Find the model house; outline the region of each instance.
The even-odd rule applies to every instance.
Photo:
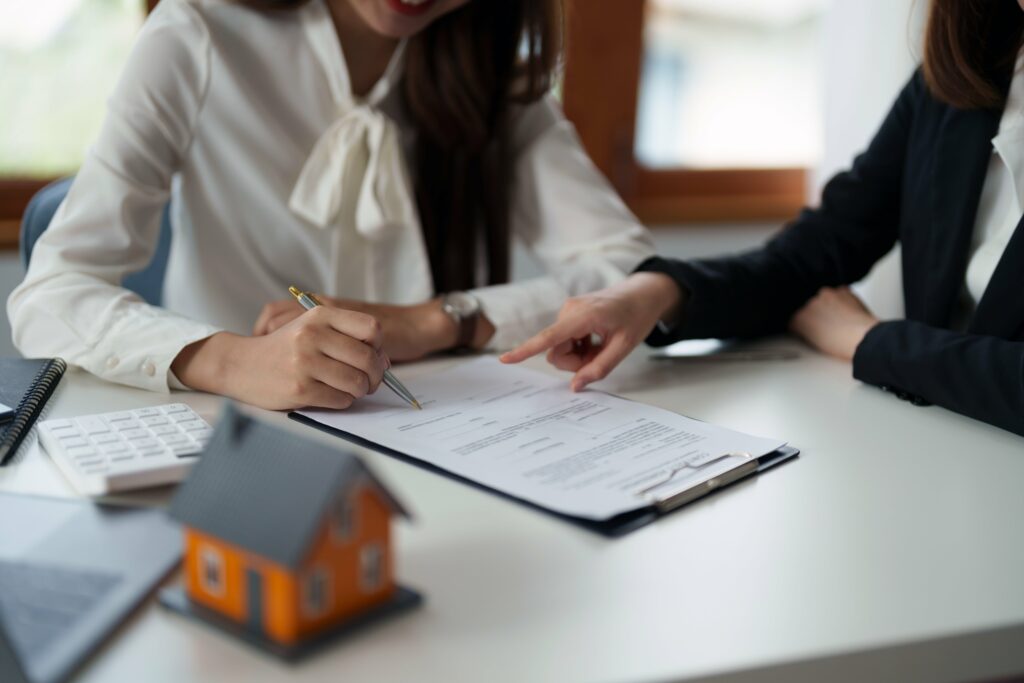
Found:
[[[286,646],[294,645],[366,613],[389,601],[395,593],[390,532],[391,516],[407,512],[358,457],[246,417],[229,406],[201,460],[172,503],[171,515],[184,525],[185,551],[185,588],[188,600],[247,629],[252,635]]]

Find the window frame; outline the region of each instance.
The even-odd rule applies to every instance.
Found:
[[[25,209],[32,197],[55,178],[38,179],[8,176],[10,177],[0,177],[0,250],[16,249],[19,245],[21,220]]]
[[[809,172],[807,168],[652,169],[640,164],[635,155],[636,119],[644,49],[645,0],[629,0],[601,4],[601,12],[587,11],[587,0],[570,0],[568,8],[567,45],[563,103],[567,117],[573,122],[588,154],[639,218],[648,223],[718,222],[793,218],[806,203]],[[600,108],[590,105],[600,101]]]
[[[359,550],[359,581],[361,589],[366,593],[374,593],[384,587],[385,569],[385,563],[386,559],[384,545],[380,540],[373,540],[362,545]],[[369,568],[374,568],[376,572],[372,581],[368,580]],[[374,563],[370,564],[369,556],[374,557]]]
[[[13,250],[19,248],[21,223],[24,212],[33,196],[46,186],[59,178],[55,177],[32,178],[20,176],[0,176],[0,251]],[[138,0],[144,4],[147,14],[155,8],[160,0]]]
[[[205,544],[200,548],[199,559],[199,583],[205,593],[217,597],[223,597],[226,591],[225,568],[225,559],[222,551],[211,545]],[[216,575],[218,579],[216,584],[210,582],[209,569],[212,565],[216,567]]]
[[[343,489],[332,505],[330,514],[331,518],[329,524],[331,531],[332,538],[342,543],[351,543],[356,537],[359,514],[358,503],[359,489],[353,486]]]
[[[634,154],[636,119],[644,45],[643,40],[646,0],[623,0],[603,4],[598,12],[585,0],[568,0],[566,67],[563,88],[563,106],[590,157],[640,219],[650,224],[790,219],[806,204],[809,173],[807,168],[731,169],[650,169],[639,163]],[[39,179],[0,177],[0,250],[18,248],[21,217],[33,195],[56,178]],[[144,0],[147,12],[153,11],[159,0]],[[619,93],[613,99],[606,96],[609,91]],[[600,101],[601,107],[589,106]]]
[[[325,567],[317,565],[311,568],[303,577],[301,590],[303,615],[307,618],[314,619],[322,617],[330,612],[332,593],[331,574]],[[321,585],[320,595],[322,603],[318,606],[312,604],[311,597],[314,593],[312,587],[315,581],[319,581]]]

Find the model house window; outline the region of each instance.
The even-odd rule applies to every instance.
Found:
[[[336,501],[334,508],[332,529],[335,536],[338,540],[345,541],[349,541],[355,536],[356,510],[355,500],[357,499],[357,495],[355,491],[349,490],[340,495]]]
[[[306,616],[317,617],[323,615],[327,610],[329,602],[330,579],[328,573],[322,568],[316,568],[307,575],[304,582],[304,596],[303,605]]]
[[[375,591],[382,586],[384,569],[383,564],[383,550],[379,541],[363,546],[360,551],[360,580],[363,590],[367,592]]]
[[[211,547],[204,547],[200,555],[200,582],[204,591],[213,595],[224,595],[224,562],[222,554],[216,549]]]

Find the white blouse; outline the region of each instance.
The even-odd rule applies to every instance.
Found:
[[[161,391],[177,383],[168,369],[183,347],[222,330],[248,335],[264,303],[285,298],[290,284],[331,296],[397,304],[419,304],[435,294],[405,160],[415,142],[397,91],[404,57],[400,48],[384,76],[365,99],[352,96],[341,46],[324,0],[287,12],[259,12],[227,0],[163,0],[147,21],[109,104],[106,122],[51,226],[37,242],[25,281],[11,295],[7,304],[17,348],[27,356],[58,356],[110,381]],[[512,233],[545,264],[550,275],[529,281],[475,289],[485,314],[497,328],[490,347],[506,349],[552,322],[565,297],[612,285],[653,252],[648,235],[588,159],[556,102],[549,98],[518,111],[512,140],[515,157]],[[162,307],[151,306],[121,287],[122,277],[147,265],[156,245],[161,209],[170,198],[173,234]]]
[[[1024,53],[1018,59],[1014,76],[996,137],[992,139],[993,150],[979,202],[965,279],[964,308],[960,327],[966,329],[966,323],[980,301],[1024,213],[1024,121]]]

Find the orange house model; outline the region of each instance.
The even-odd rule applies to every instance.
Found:
[[[172,502],[171,515],[184,525],[185,555],[185,604],[169,606],[206,619],[279,654],[292,655],[300,647],[373,618],[419,602],[419,595],[395,586],[390,529],[392,514],[408,516],[403,507],[358,457],[246,417],[229,405],[201,459]]]

